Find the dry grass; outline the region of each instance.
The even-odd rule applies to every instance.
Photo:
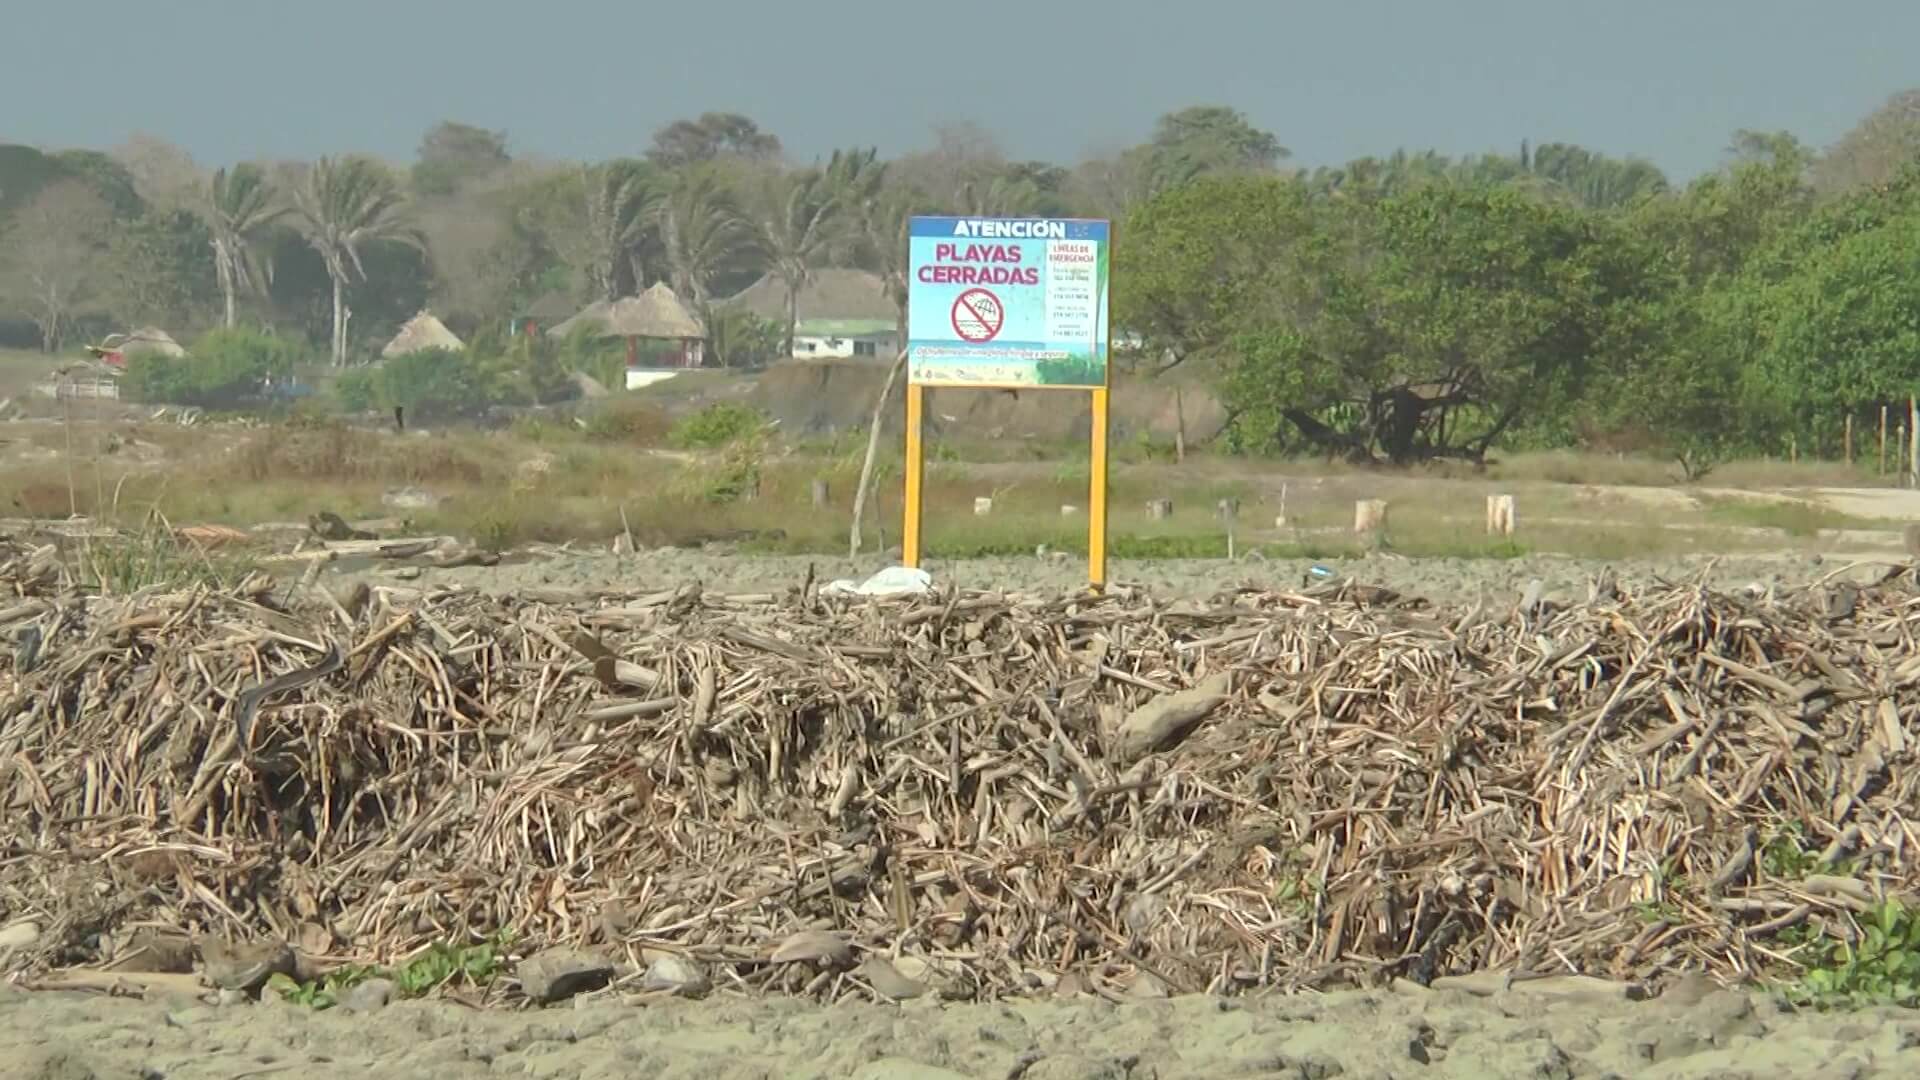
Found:
[[[735,451],[688,454],[655,450],[671,425],[669,414],[653,402],[617,397],[582,423],[560,418],[523,422],[508,431],[398,435],[318,422],[247,428],[76,422],[73,487],[68,487],[67,429],[57,421],[7,425],[9,466],[0,472],[0,503],[21,517],[67,517],[71,502],[85,515],[127,524],[156,509],[174,521],[247,525],[303,520],[322,509],[353,519],[396,515],[383,496],[397,488],[420,488],[442,497],[435,508],[405,512],[419,531],[446,532],[498,549],[536,541],[605,544],[627,527],[648,547],[727,541],[780,553],[842,550],[863,443],[772,445],[756,456]],[[1215,510],[1221,500],[1236,500],[1235,547],[1278,555],[1339,556],[1360,550],[1351,530],[1354,501],[1381,497],[1391,504],[1387,543],[1401,554],[1492,558],[1539,550],[1598,557],[1822,547],[1821,530],[1872,526],[1798,499],[1738,500],[1665,486],[1617,487],[1572,482],[1574,477],[1658,480],[1656,463],[1553,455],[1511,458],[1484,472],[1441,468],[1401,472],[1195,456],[1181,466],[1156,459],[1117,464],[1110,479],[1110,525],[1116,555],[1201,557],[1226,553],[1228,528]],[[1084,550],[1088,471],[1085,460],[965,462],[951,445],[934,448],[927,483],[928,552],[945,557]],[[892,447],[882,455],[868,533],[890,546],[899,541],[901,462]],[[1515,493],[1521,510],[1519,542],[1490,541],[1483,532],[1485,494]],[[1832,467],[1754,465],[1716,473],[1716,492],[1746,472],[1807,485],[1833,481]],[[1172,520],[1150,520],[1145,504],[1156,497],[1175,500]],[[816,510],[810,492],[817,478],[830,484],[830,504]],[[974,500],[992,498],[992,516],[974,517]]]

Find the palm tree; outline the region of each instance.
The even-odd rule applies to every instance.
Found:
[[[761,178],[748,202],[746,222],[759,253],[767,260],[770,272],[782,282],[786,295],[783,342],[784,354],[791,357],[797,328],[797,297],[811,280],[814,268],[824,262],[827,252],[836,240],[834,229],[843,209],[839,191],[827,174],[813,168],[786,173],[770,172]]]
[[[740,212],[736,198],[713,165],[697,165],[682,171],[653,205],[651,218],[660,232],[675,291],[692,302],[704,318],[710,305],[712,278],[733,265],[752,245],[752,236]]]
[[[236,293],[243,289],[252,290],[263,284],[254,248],[266,229],[286,214],[288,208],[277,203],[267,175],[258,165],[243,162],[230,172],[223,167],[214,173],[200,212],[210,233],[218,283],[224,299],[224,327],[236,326]]]
[[[613,161],[589,170],[583,169],[583,188],[585,196],[585,218],[591,254],[588,270],[598,293],[608,302],[621,297],[621,263],[630,263],[635,293],[644,286],[641,253],[648,233],[651,212],[660,195],[648,166],[638,161]]]
[[[843,211],[845,228],[836,231],[837,258],[870,269],[881,277],[886,295],[895,303],[897,331],[901,345],[905,344],[911,219],[928,201],[923,193],[902,182],[893,182],[886,163],[878,161],[875,149],[836,152],[827,171]]]
[[[346,364],[346,313],[344,293],[351,276],[366,277],[360,251],[367,243],[389,240],[424,250],[424,238],[407,220],[401,185],[383,165],[369,157],[354,155],[342,159],[322,158],[315,162],[294,194],[294,207],[303,237],[322,259],[332,283],[332,360],[337,367]]]

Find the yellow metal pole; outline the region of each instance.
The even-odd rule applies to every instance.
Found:
[[[1105,385],[1091,389],[1091,432],[1089,514],[1089,581],[1096,587],[1105,586],[1107,574],[1108,416],[1109,390]]]
[[[910,568],[919,568],[921,556],[923,465],[923,386],[910,382],[906,392],[906,435],[903,543],[903,566]]]

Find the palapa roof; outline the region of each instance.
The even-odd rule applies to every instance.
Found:
[[[549,291],[535,299],[519,313],[524,316],[543,322],[566,319],[576,311],[578,303],[559,291]]]
[[[439,320],[429,312],[422,310],[409,320],[382,350],[383,357],[393,357],[432,349],[461,350],[465,348],[465,344]]]
[[[884,281],[879,275],[864,270],[841,268],[815,269],[796,297],[797,317],[802,324],[814,322],[883,322],[891,328],[899,313],[894,301],[887,296]],[[722,303],[723,307],[783,322],[787,313],[786,284],[775,275],[769,274]]]
[[[565,337],[575,326],[596,321],[605,326],[604,336],[678,340],[704,339],[705,331],[699,320],[665,283],[657,283],[638,296],[624,298],[611,302],[603,300],[590,305],[572,317],[550,328],[547,332],[555,337]]]
[[[146,354],[156,354],[172,357],[184,356],[187,352],[165,331],[156,327],[145,327],[129,332],[117,351],[128,357]]]

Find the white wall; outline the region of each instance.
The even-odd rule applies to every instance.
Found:
[[[805,359],[846,358],[857,356],[891,356],[898,351],[895,334],[888,333],[879,335],[866,335],[858,337],[832,337],[797,334],[794,342],[793,357]]]

